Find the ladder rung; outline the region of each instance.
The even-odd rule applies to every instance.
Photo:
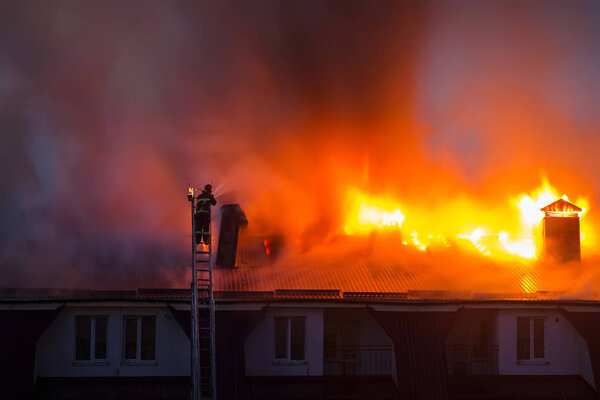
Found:
[[[198,251],[195,253],[200,254],[210,254],[210,252],[208,251]]]

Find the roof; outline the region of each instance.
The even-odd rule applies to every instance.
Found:
[[[303,254],[284,255],[278,260],[269,259],[263,253],[243,257],[238,268],[215,268],[214,273],[214,293],[217,300],[263,301],[278,300],[310,300],[360,302],[469,301],[542,301],[573,300],[595,301],[599,299],[593,288],[582,284],[575,268],[550,266],[514,258],[499,260],[477,254],[466,255],[451,248],[434,251],[421,252],[411,247],[401,246],[390,254],[367,243],[362,248],[334,246],[312,250]],[[189,288],[141,288],[132,290],[32,289],[0,289],[0,301],[51,301],[70,300],[93,301],[189,301]],[[586,288],[586,294],[578,294],[579,287]],[[185,286],[188,278],[184,276],[180,285]]]
[[[567,293],[574,293],[579,286],[578,277],[567,268],[560,270],[530,261],[511,258],[499,260],[477,254],[470,255],[451,249],[423,252],[404,246],[394,249],[393,255],[366,247],[361,250],[353,248],[343,250],[321,249],[306,254],[289,256],[273,263],[256,256],[248,258],[243,255],[239,268],[219,268],[215,270],[215,291],[220,292],[273,292],[277,297],[284,292],[297,298],[337,298],[360,301],[369,300],[441,300],[560,299]]]
[[[132,290],[102,290],[80,289],[56,288],[0,288],[0,301],[22,300],[27,301],[61,301],[68,300],[91,301],[118,300],[124,301],[135,300],[153,301],[168,300],[184,300],[189,301],[190,293],[189,289],[179,289],[143,288]]]
[[[547,213],[550,212],[573,213],[583,212],[583,210],[579,207],[563,199],[560,199],[540,209],[542,211]]]
[[[474,302],[505,301],[559,301],[572,302],[561,292],[552,292],[540,291],[532,293],[499,293],[477,292],[459,292],[439,290],[396,292],[344,292],[339,290],[299,289],[277,289],[273,291],[257,291],[249,290],[227,291],[215,291],[215,299],[220,300],[276,301],[283,300],[298,300],[341,301],[357,303],[364,302],[427,302],[470,301]],[[76,301],[132,301],[155,302],[189,302],[190,296],[190,289],[166,289],[144,288],[133,290],[84,290],[36,288],[19,289],[15,288],[0,288],[0,302],[53,302]]]

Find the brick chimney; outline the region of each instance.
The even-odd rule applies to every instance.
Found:
[[[221,219],[216,266],[218,267],[235,268],[236,264],[239,232],[240,228],[248,226],[248,221],[244,213],[239,204],[228,204],[221,207]]]
[[[560,199],[541,209],[545,213],[544,222],[544,255],[560,263],[575,261],[579,262],[581,257],[580,250],[580,215],[582,209],[564,199]]]

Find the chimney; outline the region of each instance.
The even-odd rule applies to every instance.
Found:
[[[544,254],[558,262],[563,263],[574,261],[579,262],[581,257],[580,252],[580,215],[582,209],[564,199],[560,199],[541,209],[545,213],[544,222]]]
[[[248,223],[246,216],[239,204],[228,204],[221,207],[221,221],[217,254],[216,265],[218,267],[235,268],[237,255],[238,239],[240,227],[246,227]]]

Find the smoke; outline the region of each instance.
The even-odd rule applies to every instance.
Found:
[[[600,52],[598,45],[600,9],[595,2],[580,1],[569,4],[554,1],[546,2],[525,1],[517,3],[495,2],[438,2],[430,14],[431,33],[419,64],[426,70],[420,77],[420,115],[431,129],[424,141],[427,156],[451,166],[470,181],[478,183],[494,177],[511,178],[532,185],[526,180],[514,178],[522,174],[530,175],[530,180],[539,179],[539,172],[543,171],[570,191],[597,191],[599,167],[594,161],[593,150],[600,140],[596,134],[600,121],[596,94],[600,86],[599,72]]]
[[[344,195],[349,187],[398,197],[425,210],[467,195],[498,207],[508,196],[533,189],[544,173],[560,189],[594,200],[600,168],[593,155],[597,144],[600,47],[598,43],[599,6],[592,2],[431,2],[415,4],[367,3],[359,1],[127,2],[44,1],[34,4],[0,2],[0,108],[2,167],[0,171],[0,275],[3,286],[83,286],[116,288],[138,286],[188,286],[189,208],[185,195],[187,185],[213,182],[218,203],[240,202],[255,234],[283,233],[300,241],[301,250],[328,240],[342,229]]]

